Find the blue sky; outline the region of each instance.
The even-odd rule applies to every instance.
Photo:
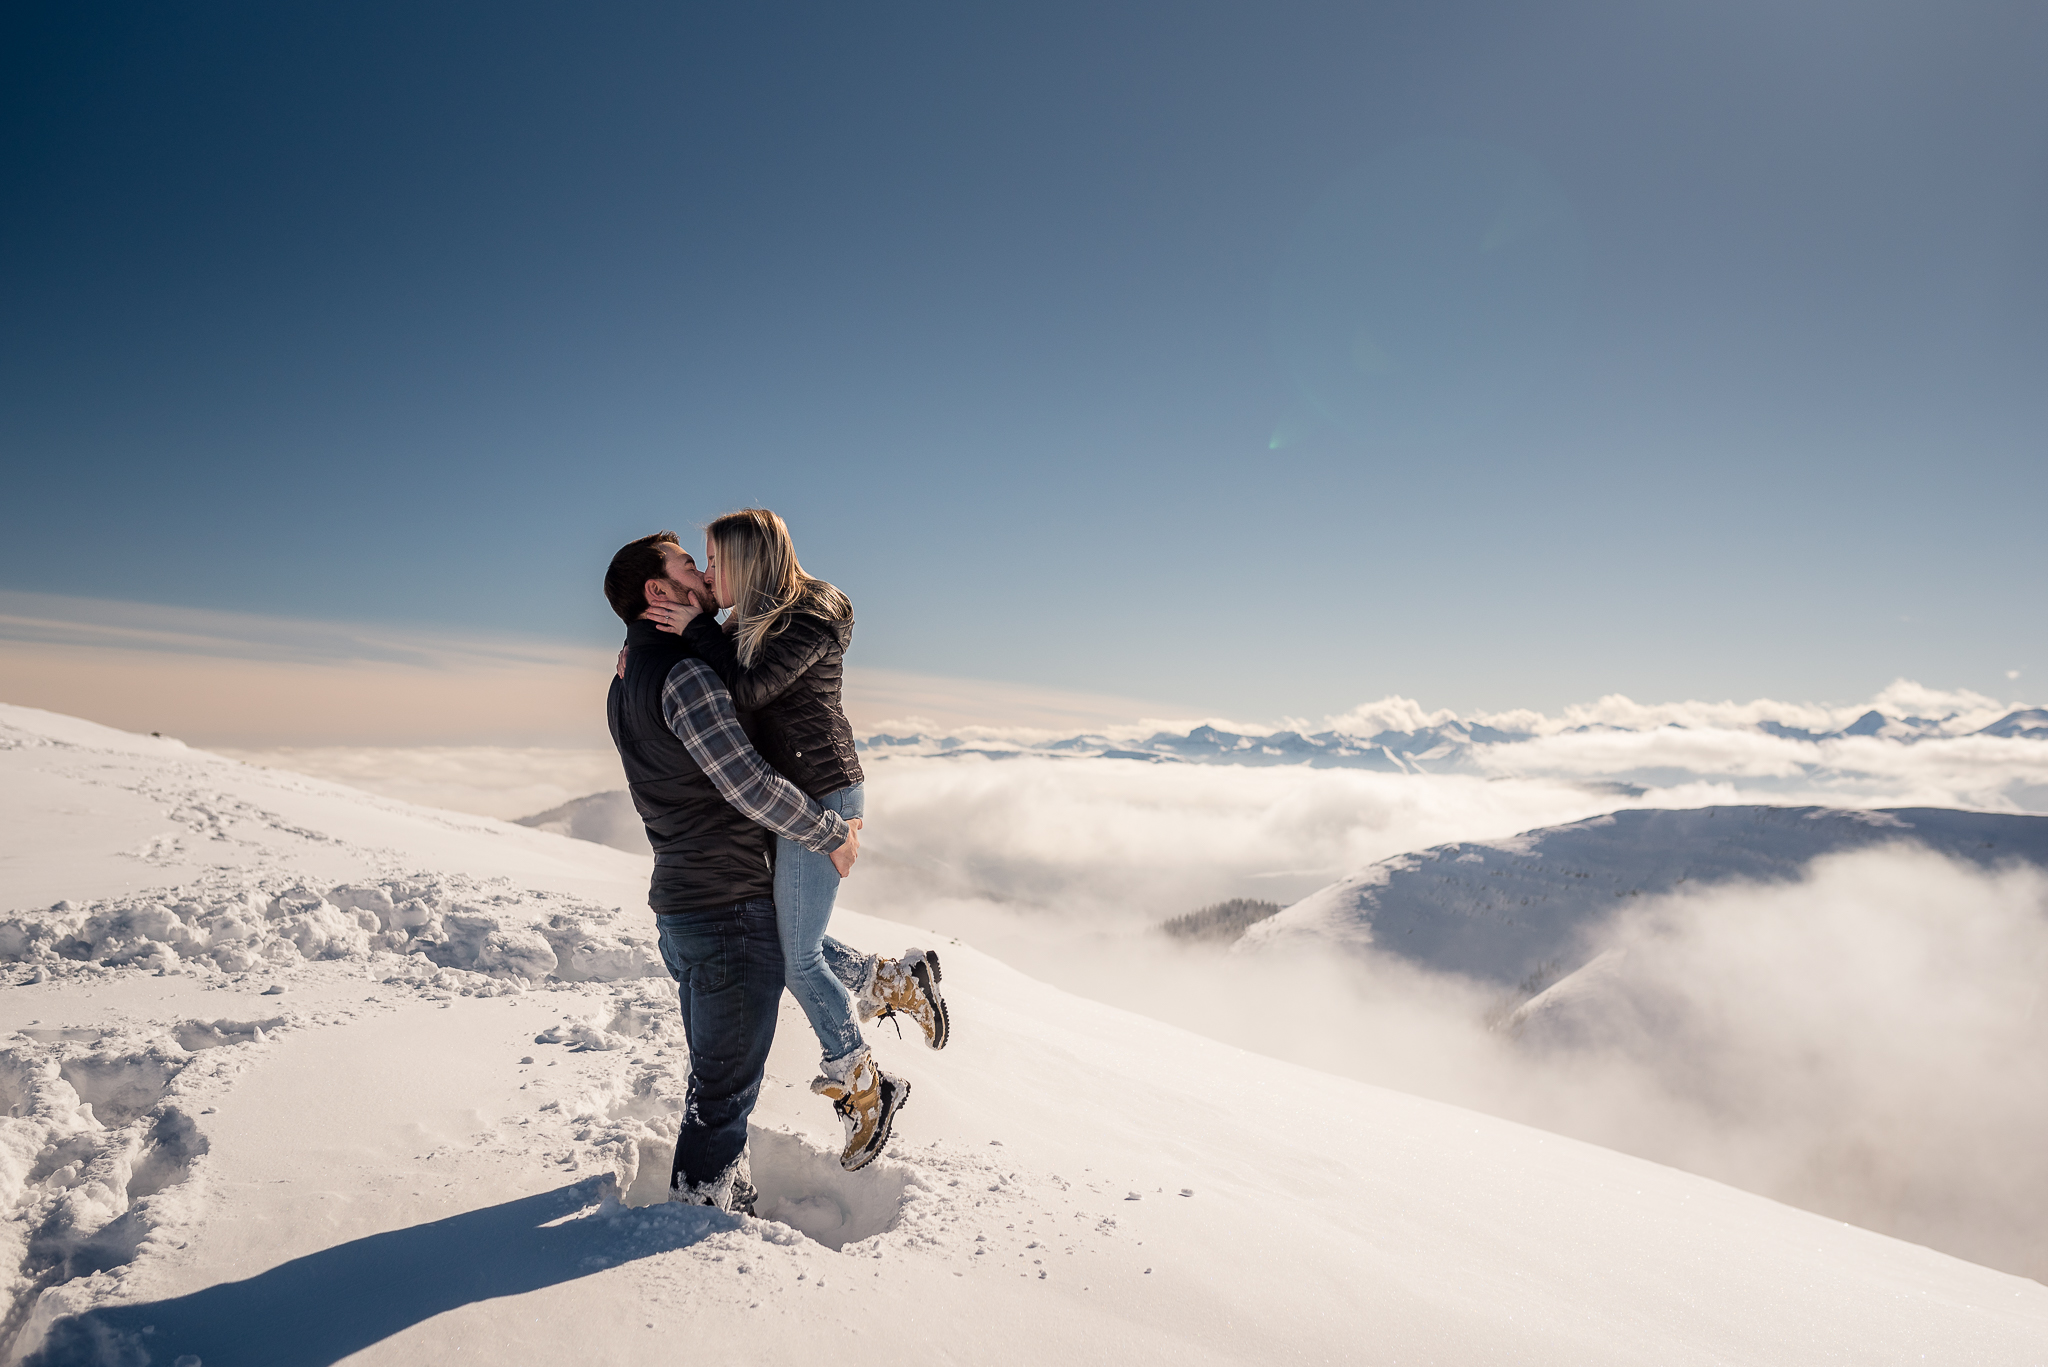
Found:
[[[1247,717],[1314,716],[1393,692],[1464,710],[1632,696],[1865,698],[1896,676],[2017,696],[2048,668],[2037,590],[2048,570],[2048,81],[2048,10],[2024,4],[1334,5],[11,5],[0,18],[0,460],[0,589],[441,632],[512,633],[596,646],[617,636],[596,586],[621,540],[759,501],[789,517],[808,565],[853,594],[867,667],[1116,695]]]

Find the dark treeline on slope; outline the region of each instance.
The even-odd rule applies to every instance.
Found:
[[[1190,941],[1233,941],[1250,926],[1277,914],[1283,908],[1277,903],[1252,899],[1232,898],[1162,922],[1158,928],[1169,936]]]

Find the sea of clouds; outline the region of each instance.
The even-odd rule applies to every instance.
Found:
[[[1160,918],[1230,895],[1287,902],[1334,876],[1393,853],[1567,822],[1618,806],[1684,805],[1684,794],[1652,791],[1624,803],[1565,784],[1289,770],[917,760],[872,781],[870,851],[843,894],[848,905],[972,942],[1053,983],[1273,1057],[1489,1112],[1700,1173],[1758,1193],[2024,1275],[2048,1280],[2040,1214],[2048,1207],[2048,879],[2032,868],[1986,873],[1918,851],[1879,851],[1818,860],[1796,884],[1726,886],[1631,907],[1593,931],[1585,952],[1626,964],[1621,990],[1577,1004],[1570,1028],[1505,1029],[1501,989],[1390,958],[1240,953],[1172,940],[1153,929]]]
[[[2048,882],[2034,869],[1981,872],[1920,852],[1883,850],[1818,860],[1798,883],[1723,886],[1631,906],[1594,930],[1586,951],[1627,967],[1612,985],[1510,1027],[1501,989],[1384,958],[1237,954],[1160,935],[1158,921],[1230,897],[1288,903],[1375,860],[1452,841],[1486,841],[1623,808],[1752,803],[2048,812],[2048,741],[1973,734],[2023,705],[1901,683],[1863,705],[1599,702],[1561,714],[1455,718],[1391,698],[1325,723],[1355,734],[1479,723],[1528,736],[1511,745],[1473,747],[1466,771],[1389,773],[1305,765],[1153,762],[1052,751],[1052,733],[948,732],[973,744],[869,754],[863,859],[841,895],[849,907],[910,924],[927,943],[958,937],[1069,990],[1325,1071],[1469,1106],[1649,1158],[2025,1275],[2047,1279],[2048,1147]],[[589,765],[545,781],[547,755],[478,752],[478,786],[573,789]],[[462,755],[446,749],[391,770],[394,796],[461,788]],[[1871,709],[1932,725],[1814,742],[1770,734],[1758,724],[1836,733]],[[345,780],[376,787],[370,764]]]
[[[1462,745],[1442,763],[1428,759],[1397,773],[1299,763],[1188,763],[1100,757],[1036,732],[948,733],[959,744],[871,747],[865,754],[869,819],[860,871],[845,894],[866,909],[990,941],[993,950],[1050,973],[1062,959],[1042,947],[1128,938],[1164,918],[1234,896],[1288,903],[1369,862],[1451,841],[1496,839],[1625,807],[1681,808],[1750,803],[1860,807],[1936,806],[2000,812],[2048,812],[2048,741],[1973,734],[2024,706],[1900,681],[1867,703],[1828,705],[1775,702],[1639,704],[1616,696],[1551,717],[1529,712],[1462,718],[1393,697],[1324,722],[1339,734],[1420,733],[1452,723],[1489,726],[1529,737],[1512,743]],[[1924,722],[1906,736],[1854,735],[1815,742],[1769,733],[1761,722],[1818,733],[1838,731],[1871,711]],[[1128,727],[1126,740],[1190,726],[1148,722]],[[1216,728],[1255,737],[1261,729],[1217,721]]]
[[[1501,989],[1387,957],[1273,953],[1249,955],[1154,937],[1040,966],[1072,989],[1256,1051],[1351,1078],[1448,1101],[1703,1174],[1744,1189],[2036,1279],[2048,1280],[2040,1213],[2048,1209],[2048,989],[2048,879],[2032,868],[1986,873],[1921,852],[1881,851],[1820,859],[1794,884],[1728,886],[1636,904],[1592,932],[1587,951],[1603,955],[1590,990],[1515,1030]]]

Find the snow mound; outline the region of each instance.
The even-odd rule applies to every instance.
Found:
[[[239,973],[331,960],[367,961],[380,954],[418,959],[411,973],[429,986],[460,986],[469,974],[510,982],[623,980],[664,974],[651,934],[617,930],[614,911],[555,892],[523,890],[448,875],[419,874],[321,887],[286,877],[232,872],[191,884],[86,903],[66,901],[0,921],[0,963],[24,964],[45,977],[86,967]],[[421,966],[455,971],[456,977],[437,979]]]

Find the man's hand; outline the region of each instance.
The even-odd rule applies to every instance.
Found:
[[[836,849],[830,852],[828,856],[842,879],[849,877],[858,856],[859,831],[863,823],[862,818],[852,818],[847,820],[848,832],[845,842]]]
[[[643,619],[654,622],[661,630],[673,634],[681,634],[691,621],[703,611],[700,600],[693,592],[685,596],[687,601],[680,603],[664,601],[650,601],[647,611],[643,615]]]

